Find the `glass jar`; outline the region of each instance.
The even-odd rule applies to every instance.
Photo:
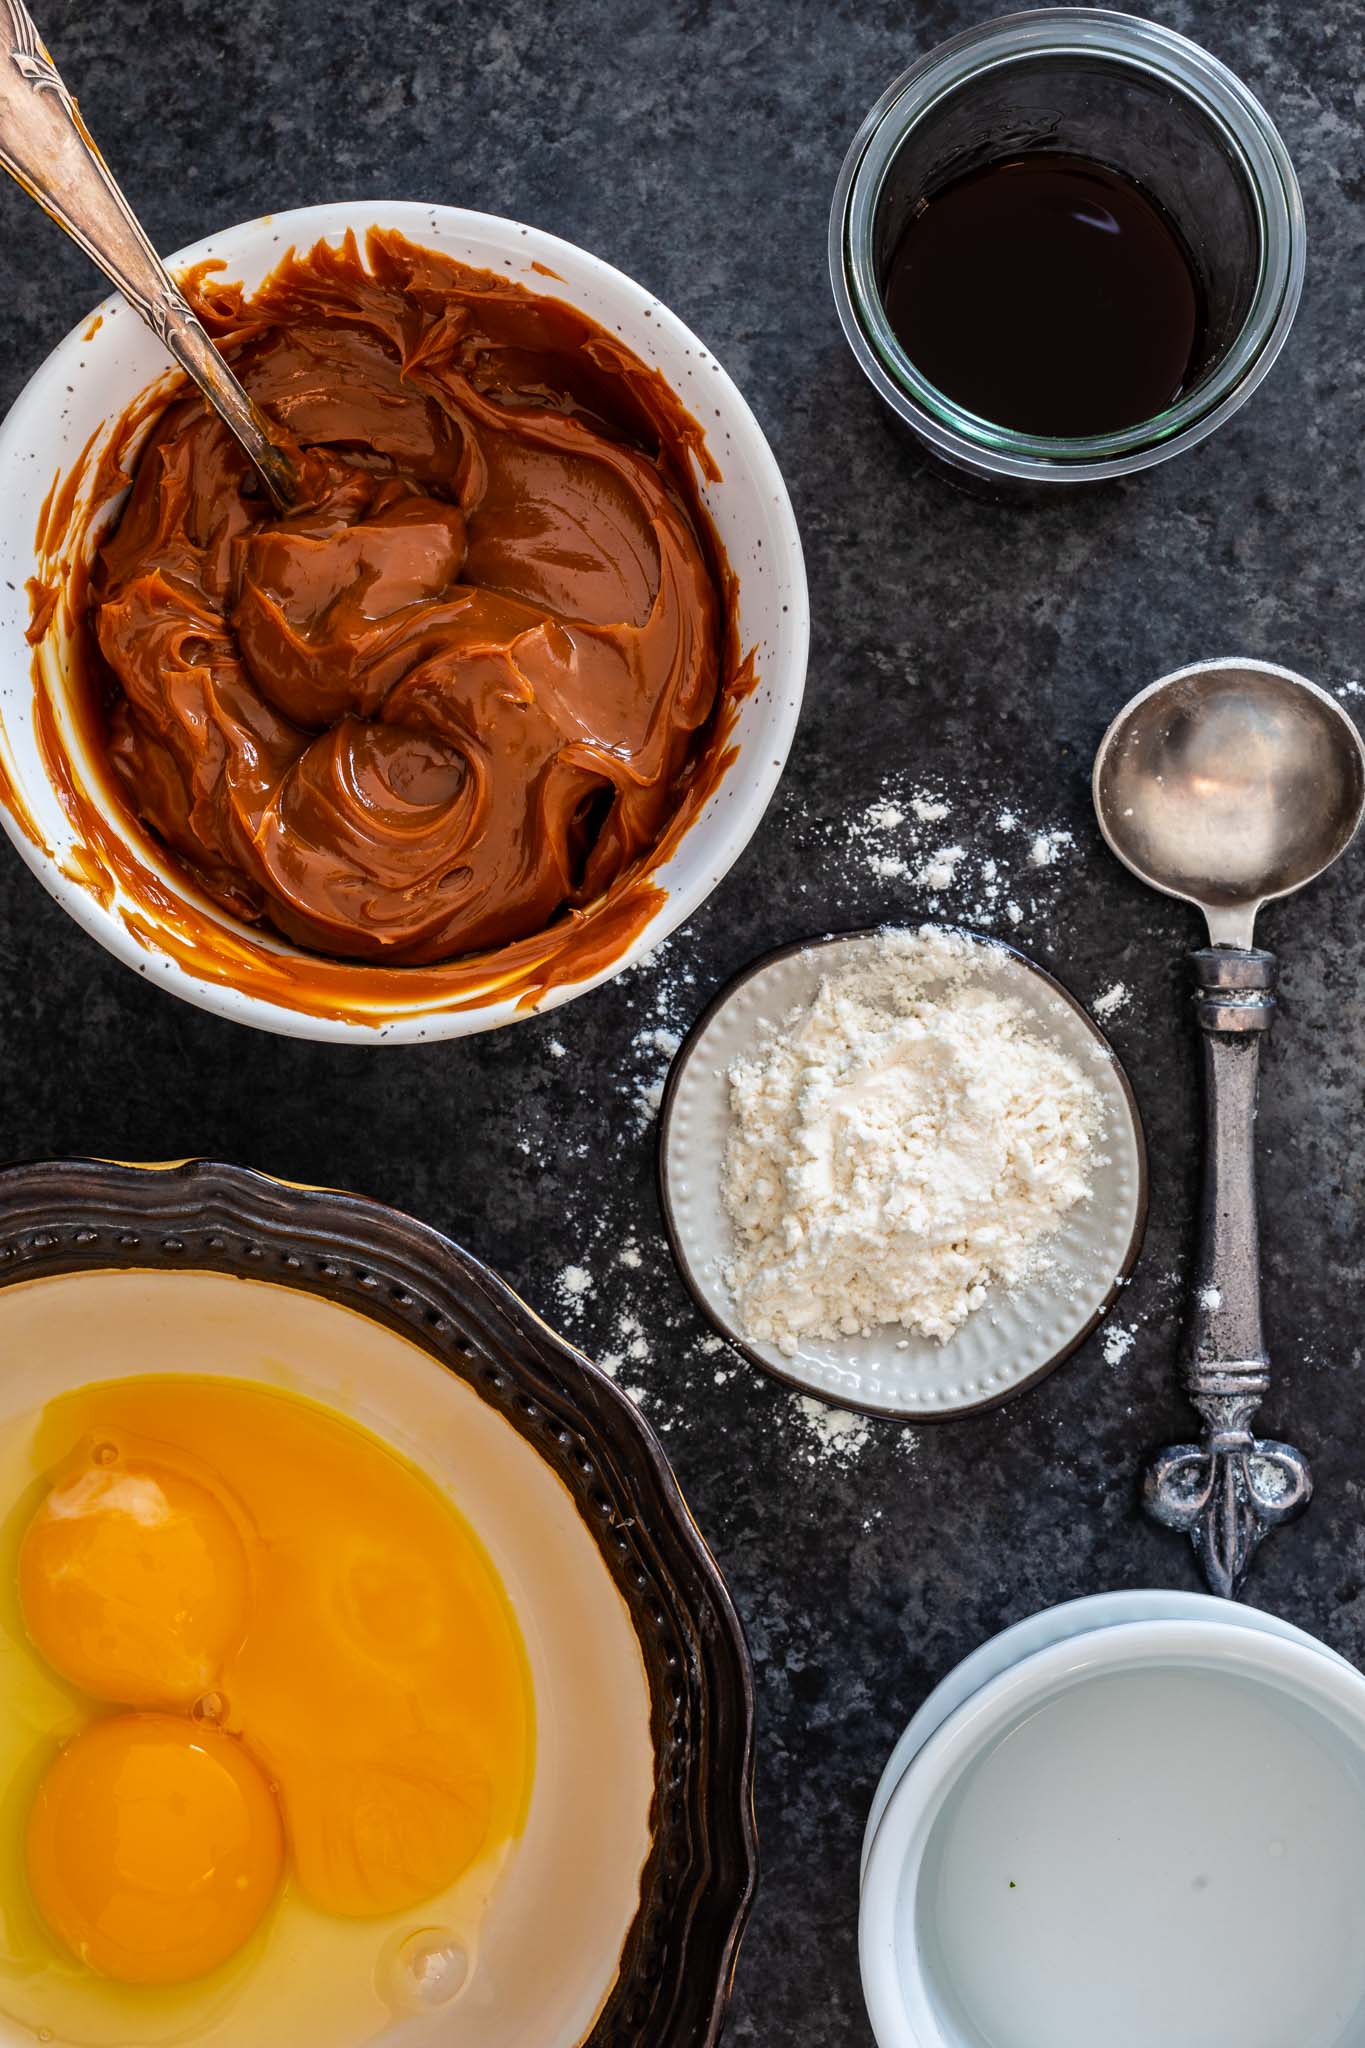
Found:
[[[1244,403],[1274,363],[1292,324],[1302,288],[1306,235],[1299,185],[1284,144],[1258,100],[1219,60],[1166,27],[1109,10],[1057,6],[1003,17],[959,35],[917,61],[892,84],[869,113],[844,160],[831,212],[829,256],[836,305],[849,345],[878,393],[940,459],[980,477],[1048,484],[1098,481],[1153,466],[1203,440]],[[1200,285],[1204,314],[1200,352],[1177,398],[1157,416],[1117,431],[1067,439],[1002,428],[958,405],[917,371],[889,324],[881,295],[887,265],[913,209],[946,184],[993,161],[1046,151],[1097,160],[1140,184],[1182,231]]]

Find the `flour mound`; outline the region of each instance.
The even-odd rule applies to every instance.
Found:
[[[946,1342],[983,1303],[992,1283],[1014,1288],[1047,1268],[1046,1244],[1067,1210],[1086,1199],[1103,1112],[1098,1091],[1075,1063],[1043,1038],[1022,1004],[981,978],[991,964],[986,948],[959,935],[930,928],[884,932],[857,965],[826,975],[813,1002],[763,1030],[757,1048],[729,1069],[732,1127],[723,1168],[723,1196],[737,1244],[725,1276],[747,1334],[793,1355],[801,1340],[863,1334],[889,1324]]]

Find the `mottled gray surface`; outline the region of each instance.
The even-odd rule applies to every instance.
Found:
[[[915,52],[978,17],[957,5],[506,0],[246,4],[48,0],[42,22],[95,130],[163,248],[265,211],[343,195],[426,198],[511,214],[587,245],[655,289],[717,351],[755,407],[787,475],[805,539],[815,615],[807,708],[782,791],[745,859],[655,967],[494,1040],[352,1054],[257,1036],[175,1004],[107,958],[65,919],[10,852],[0,862],[0,1041],[8,1154],[220,1155],[301,1180],[348,1185],[410,1208],[460,1238],[639,1390],[735,1590],[757,1662],[764,1885],[739,1974],[730,2040],[834,2048],[868,2040],[855,1967],[856,1858],[863,1813],[886,1751],[930,1683],[987,1633],[1041,1604],[1104,1587],[1196,1583],[1185,1546],[1138,1520],[1131,1483],[1140,1450],[1188,1426],[1170,1371],[1193,1194],[1195,1086],[1177,955],[1195,930],[1183,911],[1147,896],[1103,854],[1088,809],[1087,766],[1105,720],[1130,691],[1180,662],[1230,651],[1283,660],[1347,695],[1362,671],[1360,12],[1355,2],[1167,5],[1163,19],[1207,42],[1265,95],[1302,173],[1311,237],[1308,289],[1286,356],[1250,407],[1210,445],[1126,487],[1028,512],[978,505],[925,474],[891,433],[840,341],[824,274],[825,209],[843,150],[867,105]],[[925,892],[873,869],[846,824],[879,796],[890,764],[951,800],[950,819],[920,836],[1002,864],[996,905],[969,885],[943,901],[956,912],[1020,902],[1018,936],[1087,1000],[1121,978],[1135,994],[1112,1026],[1148,1121],[1153,1227],[1123,1314],[1137,1341],[1117,1366],[1093,1343],[1040,1389],[987,1416],[907,1438],[886,1424],[841,1458],[823,1457],[787,1393],[705,1343],[658,1231],[651,1126],[633,1100],[664,1066],[664,1039],[753,954],[829,925],[922,914]],[[1264,1420],[1313,1454],[1320,1494],[1308,1520],[1262,1552],[1251,1596],[1365,1658],[1365,1391],[1360,1374],[1362,1056],[1361,853],[1262,930],[1286,955],[1286,998],[1262,1112],[1269,1333],[1282,1378]],[[0,401],[100,292],[86,262],[8,185],[0,194]],[[1075,834],[1056,866],[1032,866],[1027,833],[1061,827]],[[580,1265],[592,1291],[565,1296],[559,1275]],[[1028,830],[1003,833],[992,821],[1011,804]]]

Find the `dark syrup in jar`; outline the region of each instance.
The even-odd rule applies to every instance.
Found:
[[[992,424],[1036,435],[1069,437],[1111,432],[1151,419],[1178,398],[1198,357],[1202,312],[1199,279],[1181,234],[1164,210],[1134,180],[1098,162],[1070,155],[1034,154],[992,163],[959,178],[920,202],[893,249],[881,288],[888,321],[915,368],[953,402]]]

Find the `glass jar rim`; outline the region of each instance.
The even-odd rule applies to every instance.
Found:
[[[1298,181],[1283,141],[1258,99],[1221,61],[1172,29],[1113,10],[1060,6],[1002,16],[969,29],[920,57],[892,82],[867,115],[844,158],[830,217],[829,260],[837,309],[847,339],[869,379],[892,408],[948,460],[986,474],[1069,481],[1096,480],[1147,467],[1205,438],[1250,396],[1280,352],[1297,310],[1305,269],[1306,227]],[[1190,101],[1215,125],[1243,175],[1256,212],[1260,241],[1259,273],[1250,308],[1230,348],[1199,386],[1155,417],[1110,434],[1068,438],[1038,436],[1001,427],[958,405],[916,370],[886,318],[872,254],[873,222],[884,181],[905,138],[947,96],[974,79],[1007,67],[1059,55],[1107,59],[1116,66],[1155,78]]]

